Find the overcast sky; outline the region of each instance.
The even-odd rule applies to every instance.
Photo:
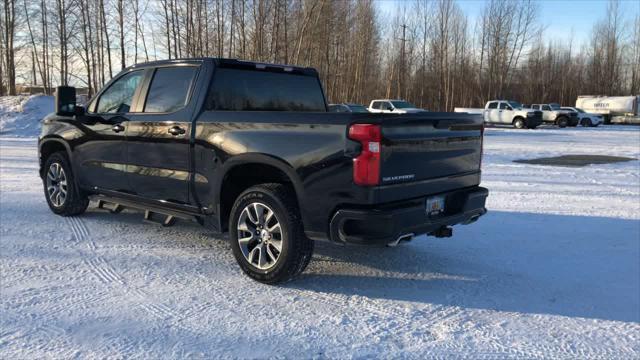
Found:
[[[545,26],[545,38],[551,40],[568,41],[572,33],[575,44],[580,45],[589,39],[593,25],[606,15],[608,0],[539,0],[540,18],[541,24]],[[485,5],[486,0],[457,0],[462,9],[470,18],[470,26],[472,26]],[[410,0],[377,0],[378,8],[384,12],[395,13],[405,7],[409,10],[413,7],[414,1]],[[640,11],[640,0],[623,0],[621,3],[622,11],[627,20],[632,20]]]

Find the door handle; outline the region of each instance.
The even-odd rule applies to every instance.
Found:
[[[125,128],[124,126],[120,124],[117,124],[112,127],[112,131],[117,133],[121,132],[125,130]]]
[[[171,135],[175,136],[182,135],[186,133],[185,129],[178,126],[174,126],[170,128],[169,127],[168,131]]]

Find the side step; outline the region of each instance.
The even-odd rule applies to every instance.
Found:
[[[174,225],[177,219],[172,215],[160,214],[149,210],[145,210],[144,218],[145,222],[153,223],[163,225],[161,226],[169,227]]]
[[[132,201],[99,195],[93,198],[97,201],[97,208],[106,210],[114,214],[122,212],[125,209],[130,209],[140,211],[144,211],[144,221],[147,222],[161,225],[167,227],[173,226],[176,223],[177,219],[192,221],[202,224],[202,218],[196,215],[183,212],[166,209],[156,206],[138,203]]]

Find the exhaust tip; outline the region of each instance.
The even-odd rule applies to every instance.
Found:
[[[387,244],[387,246],[391,247],[395,247],[399,245],[401,243],[399,242],[405,241],[407,242],[411,240],[415,235],[412,233],[407,233],[409,234],[405,234],[401,235],[395,240]]]

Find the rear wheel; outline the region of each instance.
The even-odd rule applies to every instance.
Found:
[[[565,116],[558,118],[556,122],[557,126],[561,127],[559,128],[564,128],[568,126],[568,120]]]
[[[78,188],[74,180],[70,165],[66,155],[62,152],[56,152],[47,158],[44,169],[45,171],[43,182],[45,195],[49,208],[58,215],[67,216],[79,215],[85,212],[88,206],[89,202],[88,196]]]
[[[525,123],[524,119],[520,118],[516,118],[513,123],[514,127],[518,129],[523,129],[525,127]]]
[[[229,227],[231,238],[231,245],[234,256],[243,271],[254,280],[268,284],[274,284],[284,282],[294,278],[302,272],[310,262],[312,256],[314,242],[305,236],[294,191],[289,187],[282,184],[271,183],[254,186],[243,192],[237,199],[231,211]]]

